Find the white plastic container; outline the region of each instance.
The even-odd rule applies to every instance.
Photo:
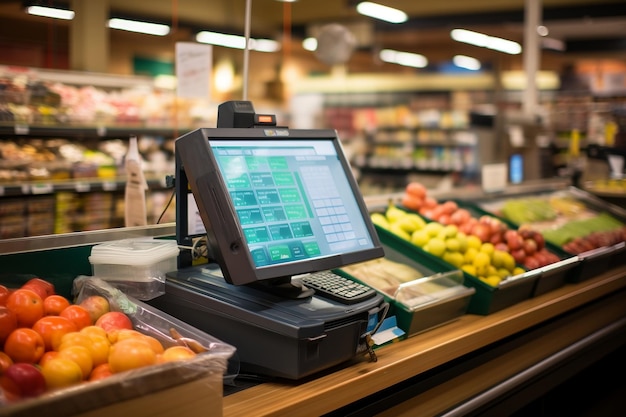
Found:
[[[163,294],[166,274],[177,269],[177,258],[179,251],[176,241],[172,240],[162,240],[147,238],[139,238],[114,241],[96,245],[92,248],[89,260],[92,265],[93,275],[110,283],[128,295],[141,300],[149,300]]]

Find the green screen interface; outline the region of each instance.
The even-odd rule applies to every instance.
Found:
[[[371,248],[373,244],[346,172],[332,140],[279,139],[275,141],[233,140],[220,140],[210,142],[253,259],[257,267],[334,255]]]

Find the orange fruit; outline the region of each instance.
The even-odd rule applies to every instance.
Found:
[[[71,304],[69,300],[62,296],[57,294],[54,294],[47,297],[43,300],[44,306],[44,315],[58,315],[66,308]]]
[[[70,305],[62,311],[59,315],[66,318],[75,323],[78,330],[93,324],[90,314],[87,309],[79,305]]]
[[[39,295],[30,289],[21,288],[12,292],[7,299],[6,303],[6,307],[11,310],[17,315],[18,327],[30,327],[39,319],[44,316],[43,300]]]
[[[88,349],[91,355],[93,366],[96,366],[104,362],[107,362],[110,348],[110,343],[107,337],[99,334],[91,334],[80,331],[74,333],[68,334],[63,337],[58,348],[59,351],[63,350],[68,347],[75,346],[82,346]]]
[[[75,331],[64,335],[63,336],[58,346],[55,347],[55,350],[61,350],[63,347],[75,345],[79,345],[87,347],[92,341],[92,340],[89,334],[86,334],[79,331]]]
[[[95,366],[108,362],[108,359],[111,345],[107,337],[100,336],[94,335],[90,335],[92,342],[88,347],[90,351],[94,365]]]
[[[32,329],[34,330],[42,336],[46,351],[55,350],[60,345],[62,337],[66,334],[77,331],[76,325],[67,318],[59,316],[44,316],[32,325]]]
[[[71,360],[75,362],[80,366],[82,374],[82,379],[87,379],[89,376],[93,368],[93,362],[92,355],[90,349],[84,346],[76,345],[66,346],[59,350],[58,357],[66,358]]]
[[[152,336],[144,334],[136,330],[126,329],[121,329],[113,334],[111,337],[113,338],[115,343],[131,338],[139,338],[144,340],[149,343],[152,348],[157,355],[163,353],[164,348],[162,344],[159,340]]]
[[[15,362],[37,363],[43,355],[45,351],[45,345],[42,336],[34,330],[30,328],[16,328],[7,338],[4,345],[4,352]]]
[[[189,348],[185,346],[172,346],[165,349],[163,353],[159,356],[158,363],[185,360],[192,358],[196,356],[195,352]]]
[[[100,336],[107,337],[106,331],[102,328],[98,326],[92,325],[80,329],[80,333],[90,335],[95,335]]]
[[[58,351],[51,350],[44,353],[44,354],[39,361],[38,364],[40,367],[42,366],[48,361],[53,358],[57,357],[59,353]]]
[[[91,381],[95,381],[99,380],[104,379],[112,375],[113,375],[113,373],[108,362],[99,365],[95,367],[94,368],[91,373],[88,380]]]
[[[157,363],[157,355],[152,348],[149,342],[140,338],[129,338],[116,343],[111,346],[108,361],[113,373],[117,373],[150,365]]]
[[[79,365],[74,361],[64,357],[57,357],[49,360],[41,367],[41,371],[46,381],[46,385],[48,389],[54,389],[66,387],[80,383],[83,379],[83,374]]]

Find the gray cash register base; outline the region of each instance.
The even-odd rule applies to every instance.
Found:
[[[379,321],[384,300],[381,294],[357,304],[348,305],[314,296],[301,299],[290,299],[248,286],[236,286],[229,284],[217,274],[211,273],[211,266],[204,265],[180,270],[166,275],[165,294],[150,301],[152,305],[236,347],[242,373],[285,378],[295,380],[305,377],[355,358],[359,354],[366,355],[367,347],[364,334]]]

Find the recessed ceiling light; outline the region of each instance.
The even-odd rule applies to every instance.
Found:
[[[73,10],[62,9],[50,7],[38,6],[30,6],[26,8],[28,14],[59,19],[68,20],[72,20],[75,14]]]
[[[480,69],[481,65],[480,61],[475,58],[463,55],[457,55],[453,57],[453,63],[458,67],[476,71]]]
[[[219,33],[218,32],[202,31],[196,35],[196,41],[202,43],[238,49],[245,49],[246,45],[246,38],[243,36]],[[255,39],[249,38],[249,49],[261,52],[274,52],[279,50],[280,46],[279,42],[269,39]]]
[[[170,32],[170,28],[168,25],[138,21],[116,18],[110,18],[107,26],[110,28],[135,32],[160,36],[165,36]]]
[[[404,52],[388,49],[384,49],[380,51],[379,56],[382,61],[410,67],[423,68],[427,66],[428,62],[427,58],[422,55],[413,53]]]
[[[502,52],[510,54],[520,54],[522,50],[521,46],[519,43],[501,38],[491,36],[481,33],[463,29],[455,29],[451,31],[451,39],[461,42]]]
[[[382,20],[392,23],[402,23],[408,20],[407,14],[401,10],[371,2],[360,2],[356,8],[359,13],[366,16]]]

